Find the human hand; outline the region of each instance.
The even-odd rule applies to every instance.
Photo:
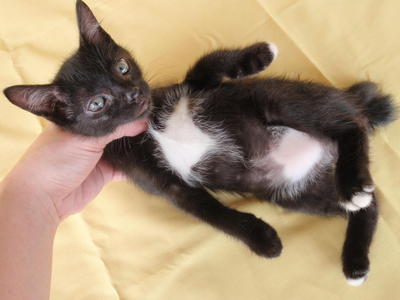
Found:
[[[142,132],[147,128],[145,120],[140,120],[120,126],[110,135],[102,137],[86,137],[70,133],[53,124],[46,127],[15,167],[2,182],[10,199],[24,199],[24,201],[32,201],[39,210],[43,210],[51,216],[56,223],[68,216],[79,211],[95,197],[107,182],[125,179],[124,175],[108,164],[105,160],[101,159],[104,147],[111,141],[124,136],[134,136]]]

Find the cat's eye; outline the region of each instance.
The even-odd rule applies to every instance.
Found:
[[[95,98],[90,101],[88,106],[88,110],[92,112],[97,112],[104,108],[106,100],[104,96],[96,96]]]
[[[122,73],[120,74],[124,75],[128,73],[130,69],[129,64],[127,60],[123,58],[122,58],[117,62],[116,67],[119,73]]]

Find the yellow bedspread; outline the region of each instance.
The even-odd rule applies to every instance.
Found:
[[[124,183],[110,184],[82,213],[69,218],[61,226],[56,236],[51,297],[55,300],[170,299],[197,299],[201,300],[242,299],[400,299],[400,122],[396,122],[371,137],[372,171],[381,205],[379,225],[371,251],[371,271],[368,282],[358,288],[348,286],[341,272],[340,255],[347,222],[339,218],[327,219],[290,212],[255,200],[229,199],[228,204],[238,209],[254,213],[274,226],[282,238],[284,250],[280,258],[269,260],[256,256],[242,244],[183,213],[164,200],[147,194],[134,186]],[[281,54],[262,75],[280,74],[314,80],[338,87],[347,86],[359,80],[369,79],[380,83],[384,90],[395,95],[400,105],[400,3],[396,0],[306,0],[300,1],[288,0],[86,0],[104,27],[118,42],[132,50],[153,83],[166,83],[180,80],[189,66],[203,53],[219,47],[242,46],[258,41],[272,41],[278,45]],[[79,44],[73,1],[34,0],[0,0],[0,89],[13,84],[45,83],[50,80],[62,62]],[[12,105],[1,94],[0,105],[0,176],[4,176],[42,129],[42,121]]]

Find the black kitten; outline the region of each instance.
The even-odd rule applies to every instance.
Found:
[[[104,135],[113,131],[119,125],[150,114],[151,123],[148,132],[137,137],[122,138],[109,144],[104,151],[104,157],[147,191],[163,196],[185,211],[219,229],[243,241],[257,254],[267,257],[277,257],[281,252],[282,246],[276,231],[268,224],[251,214],[238,211],[224,206],[204,189],[225,190],[245,194],[249,193],[287,208],[325,215],[348,215],[349,223],[342,256],[344,273],[351,284],[361,284],[366,278],[369,269],[368,252],[377,221],[377,207],[373,191],[374,187],[368,168],[368,133],[378,126],[385,125],[394,119],[394,109],[390,97],[381,94],[374,83],[364,82],[355,85],[344,91],[313,83],[272,78],[223,81],[224,78],[236,79],[259,72],[267,67],[277,55],[277,48],[271,44],[259,43],[243,49],[215,51],[201,58],[190,70],[182,83],[150,91],[135,60],[102,29],[89,9],[82,1],[77,1],[77,11],[80,34],[80,46],[77,52],[65,62],[52,83],[48,85],[20,86],[9,87],[4,92],[9,100],[22,108],[44,117],[75,133],[94,136]]]

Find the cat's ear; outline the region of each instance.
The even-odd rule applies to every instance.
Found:
[[[47,84],[49,85],[20,85],[12,86],[7,88],[3,91],[6,97],[14,104],[18,106],[23,109],[38,115],[47,117],[52,115],[57,102],[62,102],[62,98],[61,94],[58,89],[55,85]]]
[[[92,12],[88,6],[81,0],[77,0],[76,5],[76,10],[77,16],[80,35],[80,45],[91,44],[97,44],[103,41],[107,40],[108,42],[111,38],[102,28]]]

